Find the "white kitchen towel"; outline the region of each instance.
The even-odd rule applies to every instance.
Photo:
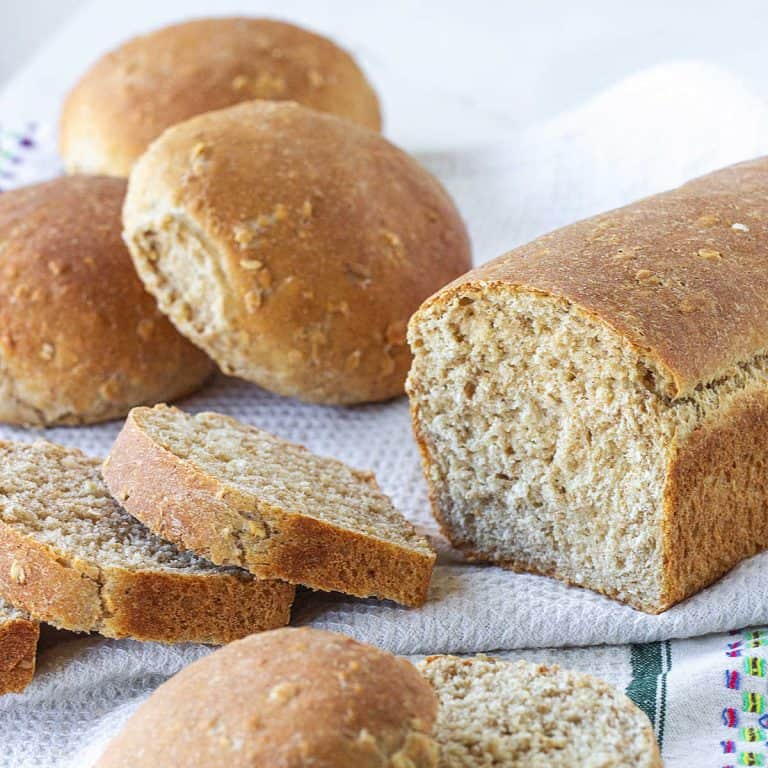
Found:
[[[701,62],[672,62],[617,84],[581,108],[538,125],[520,129],[514,118],[514,104],[497,104],[486,114],[477,99],[444,83],[433,89],[411,81],[408,60],[371,47],[362,52],[389,104],[394,137],[442,179],[455,196],[471,230],[478,263],[556,226],[674,185],[719,166],[768,152],[768,108],[731,75]],[[544,578],[463,563],[437,538],[441,553],[428,604],[420,610],[408,610],[386,603],[303,592],[297,602],[293,623],[332,628],[401,653],[408,654],[663,641],[650,647],[680,648],[681,659],[698,646],[666,640],[768,623],[768,554],[742,564],[714,586],[660,616],[648,616],[594,594]],[[40,672],[27,694],[0,699],[0,767],[60,766],[80,747],[92,751],[133,705],[169,675],[208,650],[199,646],[167,647],[151,644],[83,638],[60,642],[42,652]],[[181,405],[190,409],[217,409],[375,473],[384,489],[414,522],[435,535],[404,401],[345,409],[311,406],[273,396],[247,383],[222,378]],[[33,79],[19,79],[0,98],[0,190],[58,173],[51,95]],[[574,662],[587,657],[590,670],[624,686],[631,682],[632,650],[626,647],[611,650],[547,651],[536,655]],[[30,441],[39,435],[103,455],[120,426],[115,423],[86,428],[49,430],[43,433],[3,427],[0,436]],[[678,739],[670,719],[666,739],[669,766],[725,765],[706,731],[708,762],[687,762],[674,745],[691,737],[681,724]],[[719,676],[720,655],[706,653],[690,661],[709,680]],[[711,687],[685,688],[682,665],[679,712],[689,694],[707,700]],[[655,680],[667,680],[671,675],[654,667]],[[73,765],[86,766],[83,752]],[[711,712],[702,727],[713,728]],[[722,636],[700,642],[723,643]]]
[[[737,765],[767,766],[768,762],[768,697],[765,690],[768,665],[768,628],[764,626],[735,632],[690,639],[643,644],[564,649],[559,648],[495,652],[501,658],[559,665],[601,677],[625,692],[650,718],[667,768],[731,768]],[[42,654],[43,666],[32,687],[22,695],[0,698],[0,729],[4,736],[0,765],[22,768],[45,765],[60,768],[90,768],[106,744],[155,687],[187,664],[208,652],[200,646],[154,648],[147,644],[106,640],[62,639]]]

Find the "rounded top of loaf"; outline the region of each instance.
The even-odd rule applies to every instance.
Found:
[[[320,111],[332,113],[374,130],[380,130],[381,121],[378,97],[351,56],[327,38],[281,21],[255,18],[206,18],[169,26],[130,40],[97,61],[73,88],[65,102],[60,123],[60,147],[68,171],[127,176],[135,159],[167,128],[192,116],[252,99],[293,100]]]
[[[180,397],[198,387],[213,368],[206,356],[176,332],[139,281],[121,237],[120,213],[125,191],[125,181],[106,177],[71,176],[2,193],[0,202],[0,421],[33,425],[86,423],[123,416],[132,406]]]
[[[187,768],[190,764],[206,768],[252,768],[256,766],[335,768],[342,766],[381,768],[403,765],[424,768],[436,766],[437,749],[430,736],[438,705],[429,685],[409,662],[339,634],[306,628],[277,630],[250,636],[197,661],[158,688],[129,721],[103,754],[97,768]]]
[[[636,768],[663,768],[650,721],[627,696],[598,678],[559,667],[522,661],[510,662],[487,657],[461,658],[450,656],[432,656],[416,665],[437,693],[440,707],[434,733],[441,746],[440,768],[465,768],[482,765],[502,765],[508,768],[526,768],[530,766],[632,766]]]
[[[625,340],[647,370],[647,386],[664,398],[685,398],[719,380],[739,374],[739,367],[768,351],[768,271],[765,258],[768,251],[768,158],[761,158],[713,172],[674,189],[554,231],[465,274],[427,301],[413,319],[414,328],[427,314],[440,313],[449,301],[460,301],[468,305],[492,291],[523,292],[560,298],[613,330]]]
[[[405,340],[406,323],[423,299],[471,266],[468,235],[454,204],[439,182],[412,158],[373,132],[293,103],[255,101],[199,116],[166,131],[133,168],[124,210],[125,236],[141,278],[180,330],[207,351],[226,372],[250,379],[272,391],[316,402],[346,403],[385,399],[401,394],[411,357]],[[197,264],[197,276],[190,274],[191,263]]]

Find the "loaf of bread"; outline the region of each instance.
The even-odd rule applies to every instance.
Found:
[[[123,416],[134,405],[178,398],[198,388],[213,370],[212,362],[173,328],[139,281],[121,237],[121,212],[126,182],[114,178],[67,177],[1,194],[0,202],[0,421],[34,426],[90,423]]]
[[[473,558],[549,575],[599,591],[649,612],[659,612],[715,581],[738,562],[768,547],[768,443],[765,438],[768,418],[768,158],[717,171],[672,191],[558,230],[465,275],[424,303],[409,325],[409,340],[415,357],[408,384],[415,432],[420,445],[435,513],[449,539]]]
[[[107,636],[174,642],[225,643],[257,631],[287,624],[295,588],[279,581],[261,581],[241,569],[219,568],[152,535],[113,500],[100,477],[98,460],[42,440],[29,444],[0,442],[0,595],[35,618],[61,628],[86,632],[95,631]]]
[[[60,122],[60,149],[69,172],[127,176],[134,161],[167,128],[196,115],[254,99],[295,101],[316,110],[335,114],[377,131],[381,124],[378,97],[351,56],[328,39],[292,25],[274,20],[251,18],[207,18],[173,25],[130,40],[97,61],[76,85],[66,99]]]
[[[551,666],[523,662],[512,663],[485,657],[465,658],[435,655],[416,665],[438,694],[439,710],[434,734],[440,746],[439,768],[638,768],[664,768],[649,719],[623,694],[597,678]]]
[[[449,196],[428,172],[377,134],[340,119],[287,103],[252,102],[194,118],[163,133],[132,171],[124,212],[125,238],[143,282],[179,330],[213,357],[225,373],[243,377],[275,392],[317,402],[346,403],[381,400],[401,394],[411,358],[405,339],[406,322],[426,297],[471,266],[467,232]]]
[[[314,455],[306,449],[217,413],[189,414],[163,405],[132,410],[104,465],[102,474],[110,491],[125,509],[162,537],[217,564],[240,566],[263,578],[275,578],[321,590],[333,590],[363,597],[376,596],[420,606],[426,599],[435,557],[430,545],[392,505],[391,500],[380,491],[372,474],[355,470],[335,460]]]
[[[411,664],[388,653],[338,634],[310,629],[282,629],[238,641],[194,663],[158,688],[130,719],[120,734],[108,746],[95,768],[247,768],[277,766],[284,768],[432,768],[437,765],[437,748],[431,736],[437,705],[434,692]]]
[[[37,646],[39,635],[39,624],[7,603],[0,599],[0,695],[8,693],[18,693],[24,690],[31,681],[35,670]]]

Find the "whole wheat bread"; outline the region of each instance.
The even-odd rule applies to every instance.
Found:
[[[37,645],[39,637],[39,624],[17,609],[0,599],[0,695],[8,693],[18,693],[24,690],[31,680],[35,669]]]
[[[108,487],[124,507],[157,534],[216,563],[243,567],[263,578],[277,578],[316,589],[392,599],[409,606],[425,602],[435,556],[426,539],[417,534],[376,485],[372,475],[352,469],[336,460],[318,457],[306,449],[217,413],[188,414],[178,409],[161,405],[132,410],[102,470]]]
[[[156,537],[118,506],[109,494],[99,474],[99,461],[76,451],[41,440],[31,444],[0,442],[0,595],[35,618],[62,628],[78,631],[96,631],[107,636],[171,642],[192,641],[221,644],[260,630],[287,624],[295,588],[279,581],[263,581],[238,568],[219,568]]]
[[[768,269],[768,157],[715,172],[679,188],[560,229],[468,273],[428,300],[412,318],[408,333],[414,356],[408,384],[415,432],[420,445],[435,515],[452,543],[473,558],[555,577],[602,592],[646,611],[658,613],[715,581],[740,561],[768,548],[768,441]]]
[[[521,662],[512,663],[484,657],[470,658],[434,656],[417,665],[439,696],[439,709],[434,733],[442,751],[438,768],[528,768],[542,766],[556,768],[663,768],[659,752],[649,720],[626,696],[599,679],[553,666]]]

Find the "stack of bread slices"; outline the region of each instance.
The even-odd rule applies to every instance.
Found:
[[[38,620],[73,631],[164,642],[195,642],[221,644],[288,623],[297,583],[318,590],[336,590],[363,597],[373,596],[416,607],[426,600],[435,555],[428,542],[397,512],[371,476],[222,415],[211,413],[188,414],[170,406],[133,409],[105,462],[43,440],[30,443],[0,442],[0,596],[3,600],[0,640],[6,668],[0,669],[0,690],[17,691],[32,677]]]

